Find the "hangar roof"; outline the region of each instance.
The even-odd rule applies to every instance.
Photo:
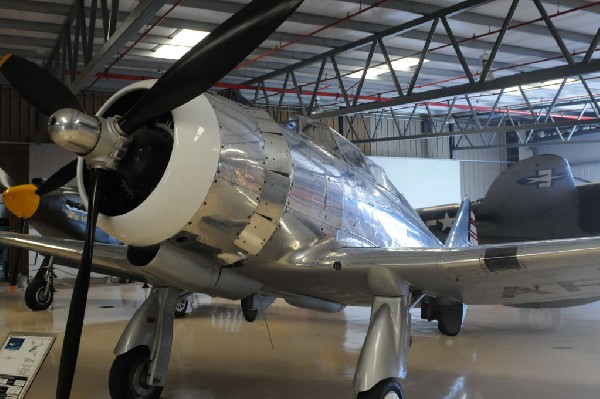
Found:
[[[448,0],[401,1],[396,0],[306,0],[292,16],[237,68],[229,72],[213,89],[238,88],[246,98],[260,105],[296,107],[306,114],[345,115],[361,112],[387,112],[435,117],[446,123],[462,113],[489,116],[476,124],[481,130],[500,114],[510,119],[527,119],[526,123],[596,124],[599,118],[600,68],[600,2],[577,0],[510,0],[453,2]],[[51,0],[3,0],[0,12],[0,55],[12,52],[36,62],[62,77],[72,90],[114,91],[134,80],[159,77],[175,61],[162,52],[172,44],[186,51],[176,37],[180,32],[212,30],[248,2],[244,0],[112,0]]]

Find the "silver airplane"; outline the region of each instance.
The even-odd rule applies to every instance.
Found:
[[[22,70],[30,64],[15,56],[5,59],[0,70],[33,103],[50,115],[49,132],[54,142],[80,155],[77,171],[80,194],[88,206],[88,232],[94,230],[96,215],[100,226],[125,245],[93,245],[93,234],[88,234],[85,242],[1,233],[0,242],[48,254],[81,261],[79,273],[83,278],[92,261],[120,273],[148,280],[155,288],[131,319],[116,346],[108,385],[112,398],[158,398],[165,384],[173,333],[173,310],[182,289],[241,301],[250,319],[263,304],[277,296],[296,306],[328,312],[340,311],[346,305],[370,306],[372,314],[355,372],[354,389],[357,398],[403,398],[400,380],[406,377],[410,340],[410,308],[426,298],[428,311],[449,335],[459,332],[466,304],[522,304],[600,296],[600,238],[591,238],[470,246],[469,200],[464,200],[449,237],[442,245],[378,167],[371,162],[352,144],[326,125],[300,118],[288,127],[278,124],[264,111],[243,106],[205,92],[241,59],[232,59],[229,50],[255,36],[247,31],[259,22],[247,23],[246,15],[271,15],[270,9],[287,8],[276,18],[279,24],[300,2],[254,1],[233,17],[236,24],[226,22],[208,37],[209,45],[198,44],[157,81],[138,82],[116,93],[95,116],[86,115],[69,92],[56,83],[51,104],[45,99],[49,94],[28,90],[30,81],[41,80],[51,86],[50,78],[32,67],[26,82],[11,74],[11,68]],[[57,396],[68,397],[80,335],[81,309],[86,304],[76,282],[69,317],[76,325],[66,325]]]

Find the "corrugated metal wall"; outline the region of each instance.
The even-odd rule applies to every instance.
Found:
[[[484,197],[492,182],[507,166],[506,162],[507,158],[505,148],[491,148],[490,149],[458,150],[453,151],[453,159],[461,160],[461,196],[468,196],[473,200],[479,199]],[[479,135],[470,135],[469,139],[473,146],[477,146],[484,145],[484,142]]]
[[[398,140],[374,142],[370,144],[371,155],[376,156],[403,157],[433,158],[438,159],[450,159],[449,138],[439,138],[437,139],[407,140]],[[419,118],[415,118],[409,122],[408,118],[404,117],[396,117],[395,121],[391,116],[380,119],[378,115],[374,114],[370,116],[371,134],[372,138],[378,139],[399,136],[397,126],[403,131],[404,136],[413,136],[422,132],[422,124]]]
[[[549,154],[556,154],[564,157],[569,161],[574,177],[593,182],[600,182],[600,143],[572,144],[564,144],[556,143],[556,144],[533,148],[534,155]],[[579,137],[572,138],[571,142],[576,142],[584,140],[600,140],[600,133],[596,133]]]

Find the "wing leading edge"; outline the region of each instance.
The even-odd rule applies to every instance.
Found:
[[[446,249],[404,249],[348,248],[330,253],[319,262],[318,272],[320,282],[332,292],[337,292],[342,298],[347,291],[353,292],[355,297],[369,298],[375,296],[398,296],[403,281],[410,285],[411,290],[470,304],[492,304],[515,305],[569,301],[588,301],[600,298],[600,238],[589,238],[571,239]]]
[[[65,264],[69,266],[75,266],[79,264],[83,247],[83,242],[76,240],[38,236],[6,232],[0,232],[0,244],[36,251],[42,254],[54,256],[62,260],[66,260]],[[128,277],[135,279],[144,281],[145,277],[136,270],[135,266],[132,266],[127,259],[127,247],[123,245],[102,244],[96,243],[94,248],[93,269],[97,272],[119,276]]]

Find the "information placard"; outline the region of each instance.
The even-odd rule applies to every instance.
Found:
[[[24,398],[26,393],[29,388],[53,344],[56,338],[56,334],[49,334],[10,332],[3,344],[0,350],[0,399],[19,399]]]

